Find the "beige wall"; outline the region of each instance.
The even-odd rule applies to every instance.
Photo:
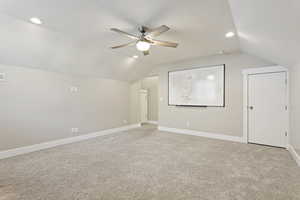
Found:
[[[169,65],[157,70],[159,74],[159,95],[160,99],[159,104],[159,125],[168,127],[188,129],[235,136],[242,136],[242,101],[243,97],[242,90],[243,86],[242,77],[242,68],[259,67],[270,65],[271,64],[254,57],[245,54],[237,53],[236,54],[215,56],[208,57]],[[226,78],[225,88],[226,108],[209,107],[207,108],[191,107],[182,107],[168,106],[168,70],[178,69],[192,67],[197,67],[213,65],[217,65],[220,64],[226,64]],[[190,127],[186,126],[189,121]]]
[[[148,120],[153,121],[158,121],[158,80],[159,82],[158,76],[151,76],[153,77],[148,77],[143,79],[142,82],[142,89],[146,89],[148,92]]]
[[[291,123],[290,124],[291,131],[290,137],[290,141],[291,145],[295,148],[299,155],[300,155],[300,104],[300,62],[299,64],[291,68],[290,69],[290,119]]]
[[[125,125],[124,120],[129,121],[129,84],[125,82],[107,79],[98,79],[83,77],[73,77],[55,73],[19,67],[8,66],[0,65],[0,72],[6,72],[6,80],[0,83],[0,150],[4,150],[69,137],[80,134],[84,134],[101,130]],[[72,85],[78,87],[79,91],[74,93],[69,90]],[[78,134],[71,133],[71,127],[80,129]]]

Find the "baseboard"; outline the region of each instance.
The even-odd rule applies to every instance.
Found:
[[[110,129],[103,130],[98,132],[91,133],[73,137],[62,139],[52,141],[23,147],[12,149],[4,151],[0,151],[0,159],[2,159],[33,152],[58,146],[73,143],[90,139],[114,133],[128,130],[136,128],[141,126],[141,124],[131,124],[133,125],[129,125],[121,127]]]
[[[198,131],[186,129],[182,129],[172,128],[160,126],[159,125],[158,130],[163,131],[175,133],[189,135],[198,136],[215,139],[230,141],[238,142],[242,143],[246,143],[243,137],[231,136],[220,134],[211,133]]]
[[[300,167],[300,156],[293,147],[292,145],[288,145],[288,149],[287,147],[288,150],[291,154],[294,160],[295,160],[299,167]]]
[[[158,121],[147,121],[147,123],[151,124],[158,125]]]

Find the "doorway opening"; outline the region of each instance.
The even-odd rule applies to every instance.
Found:
[[[148,77],[144,78],[141,82],[140,99],[140,107],[141,105],[140,112],[140,117],[142,125],[150,124],[153,125],[157,126],[158,122],[158,118],[159,100],[158,96],[159,86],[159,80],[158,76],[150,76],[152,77]]]

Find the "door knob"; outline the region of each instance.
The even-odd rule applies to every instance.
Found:
[[[249,109],[252,110],[255,108],[252,106],[248,106]]]

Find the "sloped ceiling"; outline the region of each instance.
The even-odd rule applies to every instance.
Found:
[[[4,64],[38,68],[46,70],[124,80],[134,80],[143,76],[155,66],[166,63],[197,57],[215,54],[220,51],[233,52],[239,50],[239,43],[237,38],[226,39],[224,36],[226,32],[235,30],[228,0],[193,0],[185,1],[163,0],[72,0],[28,0],[24,1],[16,0],[0,0],[0,25],[1,29],[0,46],[0,63]],[[141,25],[155,27],[165,24],[172,29],[157,39],[175,41],[180,43],[178,49],[159,47],[152,47],[150,56],[145,57],[133,47],[116,50],[109,49],[110,46],[128,42],[128,39],[108,30],[114,27],[133,33],[137,33],[137,27]],[[30,17],[40,17],[44,23],[40,26],[27,22]],[[133,59],[132,55],[139,55],[139,59]],[[233,1],[233,10],[237,1]]]
[[[260,57],[280,65],[287,66],[293,66],[300,61],[299,49],[300,43],[300,0],[229,0],[234,20],[240,41],[241,49],[246,52]]]

